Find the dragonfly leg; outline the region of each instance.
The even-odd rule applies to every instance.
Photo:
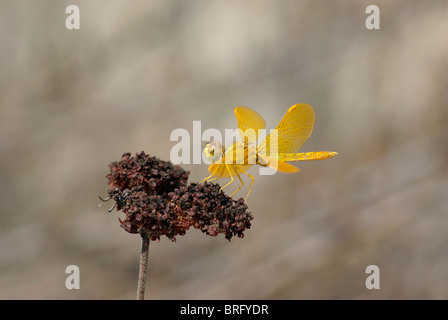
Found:
[[[227,169],[230,175],[231,179],[231,181],[222,187],[221,187],[219,191],[222,192],[223,189],[231,184],[234,180],[233,176],[230,170],[228,165],[226,165],[226,169]]]
[[[238,172],[237,171],[237,176],[240,181],[241,184],[240,187],[239,187],[229,196],[231,197],[235,194],[242,188],[244,184]]]
[[[245,199],[245,202],[247,202],[247,199],[249,195],[253,185],[255,179],[254,178],[254,177],[246,172],[242,172],[251,178],[252,180],[250,187]]]
[[[213,181],[211,180],[210,180],[214,175],[215,174],[211,174],[211,175],[205,178],[198,183],[198,184],[202,184],[200,183],[207,181]],[[218,179],[216,178],[214,179],[213,180],[214,180]]]

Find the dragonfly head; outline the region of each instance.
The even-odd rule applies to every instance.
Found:
[[[207,144],[204,149],[204,152],[207,158],[213,163],[221,159],[223,150],[221,143],[217,141],[214,141]]]

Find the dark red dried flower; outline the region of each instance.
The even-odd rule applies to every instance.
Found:
[[[121,161],[112,163],[109,165],[111,173],[106,176],[109,180],[109,185],[112,190],[121,190],[138,188],[143,190],[150,195],[167,193],[172,191],[182,185],[186,185],[189,173],[184,170],[179,166],[173,166],[172,162],[161,161],[155,157],[151,157],[143,152],[132,158],[130,153],[123,154]]]
[[[174,241],[176,235],[184,235],[191,225],[209,235],[216,236],[222,232],[229,241],[235,235],[242,238],[244,230],[250,228],[253,217],[251,213],[247,212],[247,206],[242,199],[235,201],[221,192],[219,184],[207,183],[199,185],[194,183],[187,185],[188,173],[180,167],[147,155],[142,152],[134,157],[129,153],[125,153],[120,162],[114,162],[109,165],[111,172],[107,176],[110,188],[109,195],[115,202],[116,210],[121,210],[127,215],[125,220],[119,219],[121,225],[127,232],[134,233],[146,232],[152,241],[158,239],[163,235]]]
[[[220,187],[218,184],[209,183],[197,185],[193,183],[188,186],[182,187],[171,193],[172,200],[179,206],[181,210],[191,218],[192,225],[208,235],[215,236],[220,233],[224,234],[226,239],[230,240],[234,234],[240,237],[244,237],[243,231],[247,228],[250,228],[253,217],[247,210],[247,206],[242,198],[236,201],[219,191]]]

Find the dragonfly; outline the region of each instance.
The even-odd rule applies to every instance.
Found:
[[[235,142],[226,149],[220,142],[214,141],[207,144],[204,149],[205,156],[213,163],[207,169],[212,174],[198,183],[210,182],[220,178],[230,178],[229,182],[221,188],[220,192],[234,182],[234,176],[238,177],[241,185],[229,196],[231,197],[241,189],[244,184],[240,174],[246,174],[252,181],[245,199],[246,203],[254,182],[255,178],[246,172],[252,164],[264,167],[270,167],[280,172],[290,174],[298,172],[300,169],[286,162],[324,160],[334,157],[338,153],[333,151],[299,152],[299,150],[308,139],[312,133],[315,121],[315,114],[313,108],[308,104],[302,103],[291,106],[275,129],[259,143],[255,145],[260,132],[264,130],[266,125],[264,119],[255,111],[247,107],[240,106],[235,108],[234,111],[238,124],[239,135],[244,139]]]

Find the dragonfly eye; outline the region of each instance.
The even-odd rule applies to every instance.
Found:
[[[220,159],[222,154],[222,148],[220,143],[216,141],[215,141],[206,145],[205,149],[204,147],[204,152],[209,160],[213,162],[214,162]]]

